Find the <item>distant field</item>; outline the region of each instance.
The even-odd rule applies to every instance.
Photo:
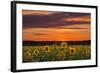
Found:
[[[64,42],[58,45],[54,44],[50,45],[46,45],[32,46],[23,46],[23,61],[24,63],[29,62],[37,62],[52,61],[62,61],[67,60],[65,61],[70,60],[80,60],[91,59],[91,49],[90,45],[68,45],[68,44]]]

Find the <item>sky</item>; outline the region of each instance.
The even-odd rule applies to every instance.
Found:
[[[89,13],[81,13],[77,12],[79,13],[73,12],[64,12],[52,11],[48,11],[32,10],[22,10],[23,20],[23,41],[78,41],[91,40],[91,14]]]

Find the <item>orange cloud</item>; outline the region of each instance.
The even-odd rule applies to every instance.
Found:
[[[86,22],[86,21],[90,22],[91,20],[90,16],[82,16],[84,17],[79,17],[69,18],[65,18],[64,21],[82,21]]]

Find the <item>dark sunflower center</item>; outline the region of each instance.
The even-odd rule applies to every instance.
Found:
[[[37,53],[37,51],[34,52]]]
[[[28,56],[28,53],[25,55]]]
[[[65,45],[62,46],[65,47]]]
[[[48,48],[46,48],[46,51],[48,51]]]
[[[73,50],[72,48],[71,53],[74,53],[74,49]]]

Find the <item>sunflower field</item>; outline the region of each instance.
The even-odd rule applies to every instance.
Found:
[[[51,45],[47,45],[41,46],[43,45],[37,46],[23,46],[23,61],[24,63],[31,62],[38,62],[53,61],[62,61],[67,60],[65,61],[70,60],[84,60],[92,58],[91,57],[91,49],[90,45],[67,45],[67,43],[65,42],[63,42],[59,45],[54,45],[56,44]]]

